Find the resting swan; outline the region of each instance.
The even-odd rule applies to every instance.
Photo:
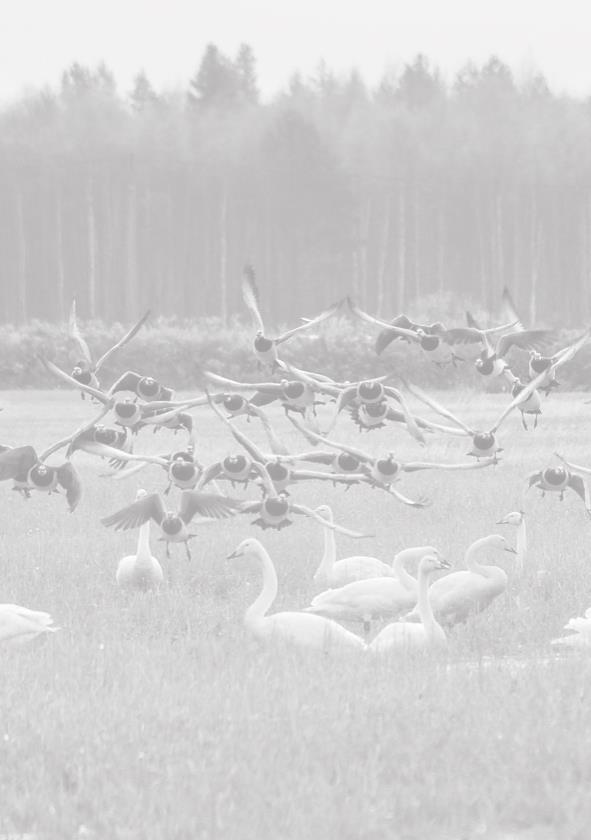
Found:
[[[351,582],[369,578],[386,577],[396,577],[396,572],[392,566],[376,558],[367,556],[352,556],[336,561],[336,542],[334,532],[331,528],[324,527],[324,553],[322,559],[313,579],[317,584],[324,587],[335,588],[341,587]],[[322,505],[316,508],[316,513],[329,522],[333,522],[333,514],[331,508],[327,505]]]
[[[448,561],[442,558],[427,554],[420,560],[418,575],[418,613],[422,623],[414,623],[401,621],[390,624],[377,635],[369,646],[370,651],[380,653],[388,653],[395,650],[410,652],[417,652],[440,647],[445,647],[447,641],[445,633],[434,617],[430,602],[429,583],[429,576],[439,569],[447,569],[451,567]]]
[[[430,586],[430,602],[436,618],[442,625],[451,626],[465,621],[469,616],[484,610],[499,595],[506,589],[508,581],[507,575],[503,569],[497,566],[483,565],[476,561],[475,556],[481,549],[490,548],[515,553],[515,550],[507,546],[506,540],[501,535],[493,534],[475,541],[468,548],[465,554],[466,571],[455,572],[437,580]],[[420,616],[414,611],[406,618],[416,621]]]
[[[136,554],[123,557],[119,562],[116,573],[116,583],[123,588],[145,591],[157,588],[163,582],[163,572],[159,561],[151,555],[150,544],[150,519],[140,527]],[[140,499],[148,494],[144,490],[137,490],[136,500]]]
[[[253,557],[259,561],[263,574],[263,588],[257,599],[247,610],[244,617],[244,624],[251,633],[261,639],[272,641],[287,641],[303,647],[316,649],[328,652],[343,650],[365,650],[366,646],[364,641],[335,622],[320,616],[310,615],[303,612],[282,612],[269,616],[265,615],[276,598],[278,588],[276,571],[269,555],[260,542],[252,537],[241,542],[238,546],[228,557],[232,559],[245,556]]]
[[[29,641],[42,633],[56,632],[59,628],[53,626],[53,618],[45,612],[31,610],[27,608],[13,604],[0,604],[0,642],[4,642],[10,645],[17,645]]]
[[[365,632],[369,632],[371,619],[382,616],[397,618],[404,614],[417,603],[417,580],[405,570],[404,563],[414,560],[419,560],[427,554],[439,556],[438,550],[430,545],[402,550],[396,555],[393,562],[393,569],[398,577],[381,577],[355,581],[337,589],[331,589],[321,593],[315,597],[307,611],[326,614],[341,620],[363,620]]]

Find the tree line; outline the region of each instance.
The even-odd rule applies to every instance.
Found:
[[[356,70],[342,78],[322,64],[312,78],[297,75],[268,102],[258,92],[255,54],[247,44],[230,57],[210,43],[185,89],[156,91],[145,73],[139,72],[130,91],[120,92],[109,68],[72,65],[63,74],[59,89],[43,89],[26,95],[0,112],[0,293],[2,321],[20,323],[34,318],[63,321],[75,295],[81,317],[131,321],[148,306],[159,314],[183,317],[218,316],[225,322],[242,309],[239,278],[245,261],[257,270],[263,308],[271,323],[295,320],[349,293],[367,309],[387,317],[448,298],[460,319],[465,303],[495,311],[503,285],[508,285],[529,322],[574,326],[589,320],[591,281],[591,101],[554,94],[539,73],[517,81],[510,68],[494,56],[481,66],[467,64],[449,85],[422,54],[371,89]]]

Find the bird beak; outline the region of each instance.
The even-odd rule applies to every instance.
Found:
[[[508,524],[506,520],[507,519],[501,519],[496,522],[497,525],[502,524]]]
[[[517,554],[517,552],[515,548],[511,547],[505,547],[504,550],[505,551],[509,553],[516,554]]]
[[[235,559],[242,556],[242,552],[240,552],[240,551],[236,549],[227,555],[226,559]]]
[[[448,569],[452,568],[451,564],[447,559],[443,557],[439,557],[439,562],[441,570],[442,569]]]

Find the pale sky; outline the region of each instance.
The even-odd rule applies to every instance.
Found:
[[[277,92],[297,68],[307,75],[313,74],[321,60],[341,74],[356,66],[370,84],[375,84],[387,68],[397,69],[418,52],[424,52],[449,80],[469,58],[481,63],[494,53],[511,65],[518,76],[541,69],[554,91],[591,95],[591,4],[577,0],[396,0],[209,0],[0,0],[0,101],[5,102],[20,95],[24,89],[58,84],[62,70],[74,61],[93,66],[103,59],[114,73],[120,90],[127,90],[136,71],[144,69],[157,90],[185,84],[196,69],[206,44],[211,41],[233,56],[242,41],[251,43],[257,57],[260,88],[266,97]]]

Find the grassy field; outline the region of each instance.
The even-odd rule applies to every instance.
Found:
[[[0,833],[34,832],[46,838],[284,840],[382,840],[509,840],[586,840],[590,835],[591,660],[583,655],[556,655],[549,644],[567,620],[591,605],[591,527],[579,499],[570,491],[563,502],[532,490],[526,496],[531,554],[523,578],[515,578],[510,554],[491,553],[490,561],[504,566],[511,578],[509,591],[484,614],[451,634],[448,657],[435,661],[374,660],[361,656],[333,660],[292,649],[262,647],[244,634],[241,615],[260,590],[258,571],[245,561],[224,558],[248,534],[261,538],[277,565],[280,588],[276,609],[306,607],[313,593],[312,576],[323,552],[321,527],[302,518],[284,532],[261,532],[244,517],[202,527],[189,564],[180,547],[167,562],[162,543],[152,543],[166,570],[168,585],[158,595],[128,596],[118,590],[113,577],[119,558],[134,548],[138,532],[118,534],[104,528],[98,519],[133,500],[137,488],[162,489],[165,474],[155,466],[121,483],[99,477],[106,465],[79,452],[75,458],[84,482],[84,498],[71,516],[62,497],[37,494],[27,503],[5,483],[0,552],[1,600],[51,612],[62,631],[23,650],[0,650]],[[515,529],[494,525],[502,515],[521,507],[526,475],[546,464],[555,448],[576,461],[591,464],[587,441],[591,410],[578,395],[552,395],[545,403],[540,428],[526,434],[514,415],[501,428],[504,458],[498,467],[461,474],[410,474],[399,486],[410,495],[428,494],[435,503],[426,510],[410,509],[377,491],[311,485],[291,491],[306,504],[331,503],[337,522],[377,534],[375,539],[356,541],[337,536],[340,557],[363,552],[388,560],[404,546],[435,543],[457,567],[469,542],[498,531],[514,541]],[[92,416],[92,407],[71,392],[2,392],[0,443],[46,446]],[[343,417],[336,436],[376,452],[394,449],[404,458],[463,460],[468,447],[464,439],[434,438],[424,451],[401,430],[390,428],[362,436]],[[441,395],[466,421],[489,427],[507,397],[467,394]],[[222,425],[205,411],[196,413],[199,458],[206,463],[236,448]],[[168,433],[143,432],[135,449],[168,452],[182,441]],[[273,410],[272,417],[287,443],[301,449],[294,430]],[[257,424],[236,420],[262,443]]]

